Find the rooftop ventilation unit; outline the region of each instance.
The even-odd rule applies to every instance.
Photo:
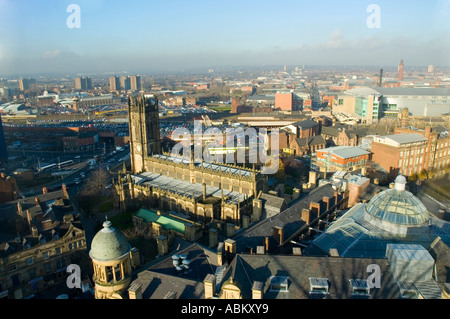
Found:
[[[190,263],[192,262],[188,259],[186,254],[183,254],[179,255],[173,255],[172,257],[172,261],[173,265],[178,272],[184,274],[186,274],[192,271],[190,268]],[[184,272],[181,271],[185,270],[184,271]]]

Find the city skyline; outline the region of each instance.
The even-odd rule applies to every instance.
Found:
[[[439,0],[428,2],[376,1],[324,1],[314,2],[285,0],[274,3],[270,1],[230,1],[218,3],[210,1],[198,1],[194,3],[179,1],[164,2],[138,1],[129,2],[96,0],[44,1],[39,2],[0,0],[0,68],[2,75],[62,72],[73,73],[102,72],[118,72],[177,71],[195,68],[226,67],[240,65],[320,65],[395,66],[404,58],[406,70],[409,66],[449,66],[448,50],[450,41],[448,36],[450,4],[449,0]],[[79,27],[69,28],[67,21],[72,13],[68,10],[71,3],[80,6]],[[378,27],[368,24],[375,11],[369,9],[373,3],[379,8]]]

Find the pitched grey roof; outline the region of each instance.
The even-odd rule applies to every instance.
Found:
[[[280,210],[286,205],[286,203],[285,199],[280,197],[271,195],[266,193],[262,193],[260,197],[264,202],[264,205],[265,207],[269,207],[273,209]]]
[[[320,150],[322,152],[328,152],[329,154],[333,154],[342,158],[350,158],[363,155],[367,155],[371,153],[369,152],[368,152],[359,147],[355,146],[335,146],[337,147],[333,147]]]
[[[250,228],[245,230],[241,233],[237,234],[233,239],[236,240],[237,253],[246,252],[248,247],[252,248],[256,251],[255,247],[263,245],[265,237],[269,236],[270,244],[270,249],[275,249],[279,244],[272,236],[274,227],[282,227],[284,230],[284,239],[286,240],[302,228],[305,224],[301,217],[302,208],[309,209],[310,202],[321,202],[324,197],[334,197],[334,190],[331,184],[327,184],[312,191],[307,195],[283,211],[271,218],[260,221]]]
[[[420,96],[450,96],[450,89],[444,88],[401,88],[403,87],[395,88],[382,88],[376,87],[378,88],[373,88],[380,94],[385,95],[389,95]]]
[[[217,267],[217,254],[211,250],[197,243],[190,243],[187,247],[176,250],[150,264],[146,269],[138,272],[132,282],[142,284],[143,299],[163,299],[166,294],[170,291],[177,293],[177,298],[182,299],[204,299],[204,288],[203,281],[207,274],[214,274]],[[189,271],[177,271],[174,266],[172,256],[176,254],[179,255],[186,255],[187,259],[190,260]],[[175,238],[176,242],[173,246],[179,245],[184,247],[188,242]]]
[[[384,136],[385,138],[390,139],[400,144],[405,144],[410,143],[427,141],[427,139],[422,135],[417,133],[414,133],[410,134],[399,134]]]
[[[298,122],[291,124],[298,127],[299,127],[303,129],[306,129],[314,127],[319,125],[318,123],[312,120],[309,119]]]
[[[315,257],[278,255],[249,255],[241,254],[236,257],[231,264],[229,270],[223,279],[226,280],[233,275],[233,281],[239,283],[243,299],[251,299],[253,282],[257,281],[263,283],[263,299],[311,299],[315,298],[336,299],[344,299],[351,298],[350,279],[364,279],[368,277],[367,269],[369,265],[375,264],[379,266],[382,274],[381,281],[381,289],[371,289],[369,298],[380,299],[397,299],[399,295],[395,282],[389,268],[388,259],[343,258]],[[310,296],[310,278],[324,278],[328,284],[329,294],[325,295],[319,294]],[[281,292],[271,287],[271,279],[275,276],[281,279],[287,279],[288,288],[286,292]]]
[[[326,142],[322,136],[320,135],[316,136],[300,138],[297,138],[296,141],[300,148],[301,147],[305,147],[311,145],[317,145],[326,144]]]

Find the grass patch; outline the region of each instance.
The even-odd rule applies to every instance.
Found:
[[[122,231],[129,229],[133,227],[132,219],[133,213],[132,211],[126,211],[128,212],[121,213],[114,216],[110,218],[108,218],[111,222],[113,226],[114,227]]]
[[[218,112],[222,112],[231,111],[231,106],[209,106],[207,107]]]
[[[105,213],[113,209],[113,202],[112,200],[108,200],[101,203],[98,207],[98,211],[101,213]]]

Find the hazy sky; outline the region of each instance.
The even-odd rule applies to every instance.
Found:
[[[151,70],[176,70],[203,67],[207,68],[220,66],[276,64],[283,65],[359,65],[390,66],[397,65],[402,58],[406,65],[425,66],[429,64],[450,66],[450,0],[432,0],[428,1],[326,0],[311,1],[297,0],[206,0],[39,0],[0,0],[0,76],[7,74],[26,74],[40,72],[117,72],[125,70],[136,72]],[[66,22],[71,13],[66,10],[71,3],[80,6],[80,28],[69,28]],[[366,21],[373,12],[366,12],[369,4],[376,4],[380,9],[380,28],[369,28]]]

